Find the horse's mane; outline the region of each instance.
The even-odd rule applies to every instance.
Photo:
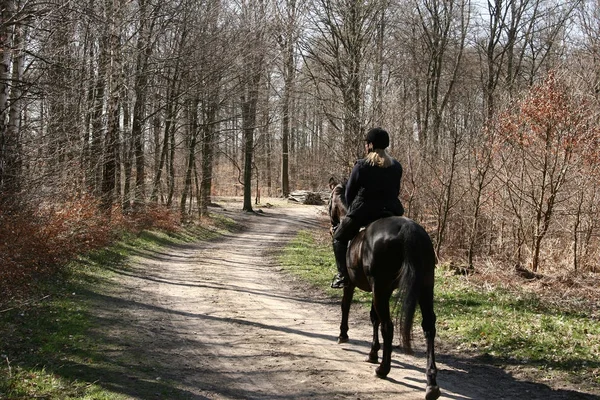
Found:
[[[330,218],[332,227],[337,226],[340,222],[341,218],[347,213],[348,207],[346,198],[345,193],[346,185],[346,181],[336,184],[333,188],[330,197],[328,207],[328,211]]]

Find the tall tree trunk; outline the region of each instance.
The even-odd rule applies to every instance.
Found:
[[[175,71],[172,77],[170,85],[167,92],[165,116],[165,123],[163,137],[163,141],[161,149],[159,162],[154,177],[151,197],[151,201],[156,202],[161,188],[161,181],[163,170],[166,166],[167,170],[167,206],[171,205],[174,188],[174,166],[173,162],[175,149],[174,137],[176,116],[178,111],[177,100],[182,79],[180,77],[178,65],[176,63]]]
[[[10,0],[5,0],[1,3],[0,12],[0,195],[10,191],[10,183],[7,182],[6,169],[7,158],[9,155],[9,142],[7,137],[6,126],[8,111],[9,87],[10,78],[9,73],[12,43],[12,35],[11,33],[13,25],[11,22],[13,15],[14,1]]]
[[[23,101],[22,97],[23,77],[25,54],[24,49],[25,35],[24,26],[18,23],[14,26],[13,43],[12,88],[10,94],[8,118],[8,124],[6,128],[5,148],[6,152],[4,172],[5,179],[5,183],[4,187],[6,192],[16,194],[20,192],[21,188],[22,161],[21,129],[21,114]]]
[[[202,153],[202,159],[201,170],[202,176],[200,184],[200,199],[199,210],[200,216],[208,215],[208,207],[211,202],[211,195],[213,179],[214,148],[215,144],[215,138],[216,122],[218,107],[218,95],[213,94],[207,107],[205,118],[205,122],[203,126]]]
[[[87,94],[86,95],[84,125],[82,132],[83,138],[83,143],[81,161],[82,166],[85,168],[84,177],[86,189],[89,193],[94,193],[95,180],[94,182],[95,175],[94,170],[92,167],[92,152],[91,141],[94,136],[93,131],[92,124],[94,116],[95,93],[94,70],[94,51],[95,47],[94,40],[91,33],[92,29],[89,23],[86,27],[84,54],[87,72],[85,77]],[[88,5],[89,9],[93,9],[94,0],[90,0]]]
[[[441,180],[443,190],[441,194],[442,199],[439,204],[438,213],[437,241],[435,247],[436,254],[440,255],[442,246],[444,243],[447,225],[448,225],[449,216],[452,207],[455,181],[455,177],[457,166],[457,160],[456,160],[459,148],[460,138],[459,140],[458,132],[453,132],[452,150],[451,157],[449,161],[449,166],[450,170],[445,181]]]
[[[145,182],[146,178],[143,127],[145,123],[145,114],[146,100],[148,88],[149,60],[153,50],[151,42],[151,38],[154,30],[155,21],[159,6],[154,9],[150,18],[148,14],[148,3],[144,0],[138,0],[139,10],[139,29],[136,50],[137,56],[134,88],[135,102],[133,108],[132,137],[133,138],[136,169],[136,177],[134,197],[134,209],[142,209],[146,200],[146,191]]]
[[[259,1],[252,7],[244,7],[245,21],[248,40],[246,48],[242,54],[244,61],[241,85],[242,89],[241,98],[242,129],[243,137],[243,156],[244,160],[243,179],[244,190],[243,211],[252,211],[252,176],[254,145],[254,133],[257,117],[257,105],[259,97],[260,82],[264,72],[265,30],[267,14],[265,6],[267,2]]]
[[[101,207],[109,216],[116,196],[117,183],[116,179],[117,175],[117,164],[119,148],[119,100],[120,90],[119,86],[120,70],[120,51],[119,46],[120,42],[119,27],[120,16],[122,11],[118,0],[107,0],[107,5],[109,21],[108,43],[109,71],[107,114],[107,124],[104,147],[104,160],[101,189]]]
[[[171,205],[174,192],[174,166],[175,144],[174,138],[175,130],[175,123],[178,110],[177,99],[180,93],[182,82],[180,71],[180,57],[178,57],[173,68],[173,72],[167,89],[165,116],[165,123],[162,148],[154,176],[151,197],[151,201],[155,202],[158,201],[158,196],[160,189],[163,168],[167,165],[167,206]],[[182,50],[186,35],[184,31],[178,46],[178,53]]]
[[[160,153],[160,157],[159,162],[157,166],[153,182],[153,186],[151,195],[150,200],[153,202],[157,202],[160,189],[162,174],[163,169],[165,164],[168,153],[169,145],[169,139],[170,137],[169,132],[171,128],[172,118],[171,120],[172,112],[172,102],[170,102],[170,96],[168,96],[167,99],[166,117],[162,144]]]
[[[256,124],[257,111],[258,93],[262,72],[262,56],[258,55],[254,55],[254,59],[251,64],[252,72],[248,77],[245,90],[241,100],[242,116],[242,122],[244,162],[243,178],[244,192],[243,211],[252,211],[252,198],[251,200],[253,156],[254,150],[254,132]]]
[[[293,84],[295,76],[294,43],[294,30],[296,15],[296,4],[295,0],[288,0],[287,5],[288,17],[290,20],[287,24],[285,37],[280,37],[280,44],[282,48],[283,59],[284,85],[282,99],[282,158],[281,181],[281,188],[283,197],[287,197],[290,193],[289,182],[289,153],[290,121],[291,95],[293,88]]]
[[[254,147],[254,133],[256,118],[256,109],[258,93],[257,94],[258,83],[260,79],[260,74],[257,74],[258,78],[255,76],[247,94],[242,99],[242,126],[244,145],[243,149],[244,153],[244,167],[243,176],[244,190],[243,211],[252,211],[251,187],[252,183],[252,163]]]
[[[269,112],[266,106],[263,115],[264,137],[265,138],[264,142],[266,157],[266,172],[267,196],[272,196],[272,146],[273,148],[272,139],[272,135],[270,131]]]
[[[188,196],[192,193],[192,174],[195,163],[195,154],[199,127],[198,120],[198,107],[200,102],[199,97],[195,97],[191,103],[188,110],[189,130],[189,142],[187,162],[183,189],[180,202],[180,213],[182,222],[186,220],[186,204]]]
[[[133,196],[131,183],[132,174],[132,170],[134,162],[133,155],[134,144],[130,129],[130,109],[129,105],[126,85],[122,85],[121,88],[122,110],[123,116],[123,136],[121,154],[123,166],[123,189],[122,208],[125,213],[131,211],[131,203]],[[122,76],[123,82],[125,81],[125,76]],[[123,71],[123,75],[125,75],[124,70]]]
[[[374,71],[373,104],[373,125],[379,126],[382,125],[383,119],[383,103],[384,79],[383,75],[384,71],[384,43],[386,23],[386,10],[389,5],[387,0],[381,2],[380,8],[378,12],[380,14],[379,19],[379,23],[377,27],[376,42],[376,49]]]
[[[100,197],[102,191],[101,184],[102,184],[103,166],[102,156],[104,153],[103,139],[104,141],[104,131],[102,119],[104,108],[106,77],[109,60],[108,47],[108,36],[104,34],[100,41],[98,73],[96,79],[94,93],[92,124],[92,136],[90,158],[90,172],[93,177],[93,194]]]
[[[167,179],[168,187],[167,200],[166,204],[169,208],[172,204],[174,195],[175,187],[175,151],[176,147],[175,138],[175,126],[173,123],[169,132],[169,145],[168,168],[167,167],[168,174]],[[177,113],[175,110],[173,114],[174,120]]]

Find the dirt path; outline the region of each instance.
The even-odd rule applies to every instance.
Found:
[[[163,252],[140,253],[126,269],[116,271],[118,277],[110,294],[97,296],[98,327],[96,332],[105,344],[97,350],[102,356],[105,367],[92,371],[98,378],[98,384],[135,399],[424,399],[425,377],[424,373],[425,359],[421,350],[413,357],[394,352],[391,371],[387,380],[375,378],[374,365],[364,362],[370,345],[370,325],[366,311],[354,306],[351,312],[350,343],[342,345],[336,343],[340,315],[338,303],[308,289],[300,282],[282,272],[270,255],[277,248],[293,237],[299,229],[322,229],[322,207],[298,206],[267,210],[261,215],[245,215],[237,211],[224,211],[236,219],[243,218],[248,229],[214,242],[171,248]],[[440,352],[438,356],[439,378],[443,399],[598,399],[565,390],[552,390],[545,385],[517,381],[500,369],[481,364],[473,359],[450,356]]]

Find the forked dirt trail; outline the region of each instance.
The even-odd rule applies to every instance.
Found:
[[[99,327],[96,334],[104,336],[105,348],[99,349],[109,367],[94,372],[98,377],[98,384],[135,399],[423,399],[425,386],[423,343],[419,327],[415,328],[416,356],[407,356],[394,351],[391,371],[387,380],[378,379],[374,373],[375,365],[364,362],[369,349],[371,330],[367,312],[356,305],[351,312],[350,343],[341,345],[336,344],[340,319],[339,304],[281,271],[272,255],[301,229],[325,229],[323,207],[295,206],[265,210],[264,214],[250,215],[241,213],[239,203],[234,211],[220,211],[238,220],[242,219],[246,229],[213,242],[171,248],[161,253],[155,252],[138,254],[128,267],[117,271],[114,288],[109,295],[98,296]],[[566,390],[552,390],[545,385],[517,381],[500,369],[479,364],[475,360],[446,355],[438,350],[439,382],[443,399],[597,399]]]

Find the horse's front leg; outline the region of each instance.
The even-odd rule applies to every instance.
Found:
[[[378,363],[378,351],[380,350],[379,333],[379,328],[380,322],[377,314],[372,303],[370,314],[370,318],[372,325],[373,330],[372,339],[372,345],[366,362],[374,363]]]
[[[344,343],[348,342],[348,335],[347,333],[349,328],[348,325],[349,313],[353,297],[354,291],[354,287],[351,283],[349,286],[344,287],[344,289],[341,307],[342,311],[342,318],[340,326],[340,333],[338,337],[338,343]]]

